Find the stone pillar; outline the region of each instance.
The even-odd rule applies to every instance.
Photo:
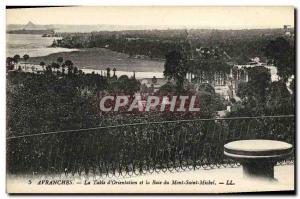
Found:
[[[243,167],[243,171],[244,177],[249,178],[259,178],[263,180],[275,181],[274,174],[274,167],[276,163],[276,161],[270,161],[264,160],[266,161],[249,161],[241,162],[241,163]]]

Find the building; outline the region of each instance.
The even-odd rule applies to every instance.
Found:
[[[168,80],[164,78],[156,78],[155,76],[152,78],[144,78],[139,80],[142,86],[144,86],[148,88],[153,88],[153,92],[155,92],[159,90],[161,86],[162,86],[168,82]]]
[[[207,83],[213,86],[215,90],[215,92],[219,94],[227,100],[233,98],[238,101],[239,99],[236,94],[239,84],[244,82],[248,82],[249,80],[248,72],[247,68],[258,67],[256,66],[264,67],[270,70],[271,76],[271,81],[278,81],[279,79],[277,72],[277,67],[270,65],[266,65],[259,61],[261,60],[258,57],[252,58],[250,62],[244,65],[239,65],[235,64],[230,66],[230,71],[226,72],[222,71],[216,71],[208,75],[205,71],[201,72],[198,71],[194,73],[189,72],[186,77],[186,78],[190,83],[194,84],[195,90],[198,90],[200,84]]]

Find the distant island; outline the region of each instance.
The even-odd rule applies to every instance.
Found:
[[[8,30],[7,33],[10,34],[34,34],[43,35],[43,37],[48,37],[52,36],[55,32],[54,33],[54,29],[49,28],[46,26],[47,27],[39,26],[36,25],[30,21],[25,25],[25,26],[20,29]]]

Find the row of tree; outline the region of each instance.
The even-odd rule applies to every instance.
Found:
[[[63,36],[61,40],[55,40],[52,45],[54,47],[79,48],[92,48],[97,47],[110,49],[114,51],[126,53],[130,56],[138,55],[142,55],[154,58],[164,59],[164,56],[169,52],[175,49],[188,49],[183,53],[192,54],[196,54],[196,49],[202,47],[218,47],[229,53],[233,57],[235,61],[241,64],[247,63],[250,57],[263,57],[264,55],[263,47],[275,37],[285,34],[281,29],[267,29],[265,30],[158,30],[146,31],[142,30],[132,31],[106,31],[87,33],[60,33],[59,36]]]
[[[12,70],[14,70],[16,65],[20,62],[21,58],[20,55],[17,54],[12,57],[7,57],[6,60],[6,69],[7,71]],[[25,64],[25,68],[26,66],[28,58],[29,60],[29,56],[28,54],[24,54],[23,57],[24,62]]]
[[[239,85],[237,95],[241,98],[241,102],[235,104],[234,111],[230,114],[231,116],[268,115],[280,115],[295,114],[295,64],[294,43],[289,41],[282,37],[278,37],[268,43],[264,49],[264,51],[269,60],[277,69],[277,74],[279,77],[279,81],[272,82],[270,71],[266,68],[258,66],[253,68],[248,68],[248,73],[250,81]]]
[[[278,37],[267,44],[263,49],[269,63],[273,63],[277,69],[280,80],[276,82],[271,82],[271,75],[269,70],[263,66],[259,66],[252,68],[246,68],[250,82],[241,83],[238,86],[237,96],[241,98],[242,102],[240,103],[234,103],[235,107],[230,115],[242,115],[246,116],[251,115],[274,114],[293,114],[295,99],[294,90],[295,60],[293,43],[282,37]],[[234,68],[221,59],[218,60],[205,57],[197,61],[192,60],[192,64],[180,51],[172,51],[166,55],[166,58],[164,76],[175,81],[177,92],[182,92],[184,89],[184,84],[187,72],[192,72],[200,77],[204,77],[209,80],[215,73],[228,74],[232,68],[235,77]],[[165,88],[171,90],[171,87],[166,85]]]

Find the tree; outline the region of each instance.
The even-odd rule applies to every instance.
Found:
[[[29,59],[29,55],[25,54],[23,57],[23,58],[25,62],[25,69],[27,69],[26,63],[27,65],[27,60]]]
[[[257,66],[252,68],[248,68],[248,70],[249,82],[238,85],[238,89],[237,94],[240,97],[245,100],[251,101],[251,103],[255,103],[256,105],[263,104],[265,103],[267,95],[268,88],[271,82],[271,76],[268,68]]]
[[[189,67],[188,68],[191,73],[195,74],[197,79],[199,78],[200,82],[202,82],[205,80],[212,84],[215,82],[215,75],[217,75],[225,81],[226,74],[230,74],[230,69],[232,68],[227,62],[225,58],[220,56],[215,57],[215,56],[209,54],[209,56],[206,55],[194,60],[190,60],[187,62]]]
[[[62,63],[61,65],[62,71],[63,76],[65,73],[66,64],[64,63]]]
[[[174,50],[176,51],[172,51],[166,55],[166,59],[164,67],[164,76],[168,78],[169,79],[173,79],[176,81],[177,89],[178,91],[182,90],[184,81],[186,76],[187,70],[187,68],[184,63],[185,63],[185,61],[182,56],[181,52]]]
[[[46,62],[41,61],[43,62],[39,62],[41,63],[39,64],[43,69],[44,71],[45,63]]]
[[[201,114],[206,117],[212,117],[215,112],[220,110],[224,110],[226,108],[225,105],[225,100],[223,97],[216,93],[214,88],[211,84],[207,83],[201,83],[198,88],[197,95],[200,101],[200,104]]]
[[[137,80],[132,78],[128,78],[128,76],[126,75],[121,75],[118,79],[117,81],[111,81],[112,83],[111,90],[115,92],[120,92],[125,93],[131,95],[133,95],[136,91],[140,90],[140,82]]]
[[[163,85],[159,88],[159,92],[161,95],[165,95],[172,94],[175,92],[176,88],[177,87],[170,82],[167,82],[167,83]]]
[[[14,59],[10,57],[7,57],[6,60],[6,66],[7,72],[9,70],[13,70],[14,66]]]
[[[140,82],[134,78],[130,78],[132,79],[129,79],[129,83],[127,88],[127,92],[132,96],[135,95],[133,94],[140,90],[140,86],[141,86]]]
[[[292,100],[294,100],[292,97],[291,93],[289,92],[285,82],[282,80],[280,81],[276,81],[271,83],[268,90],[268,94],[266,104],[268,109],[272,111],[272,113],[281,114],[291,114],[293,111],[293,107]]]
[[[69,60],[66,60],[64,64],[68,69],[68,75],[72,73],[73,69],[73,62]]]
[[[16,63],[18,63],[18,62],[20,59],[20,55],[16,54],[16,56],[15,54],[13,58]]]
[[[109,68],[106,68],[107,72],[107,76],[109,79],[110,75],[110,70],[112,70],[108,67]]]
[[[20,55],[16,54],[13,58],[13,59],[16,65],[17,64],[18,64],[20,59]]]
[[[215,90],[214,87],[207,83],[203,83],[199,85],[198,91],[201,92],[206,92],[212,94],[212,95],[215,94]]]
[[[58,66],[60,65],[54,62],[51,63],[51,68],[56,69],[56,73],[57,72],[60,66]]]
[[[77,67],[74,67],[73,69],[73,73],[75,74],[79,74],[77,73],[79,72]]]
[[[113,77],[116,77],[116,68],[113,68]]]
[[[295,74],[295,61],[294,46],[291,45],[285,38],[281,37],[279,37],[274,40],[270,41],[267,45],[264,50],[264,52],[268,59],[272,59],[271,60],[277,68],[278,70],[278,74],[286,83],[290,76]]]
[[[233,66],[232,69],[232,75],[234,80],[238,79],[237,78],[238,70],[239,70],[237,66]]]
[[[293,114],[294,100],[292,95],[288,89],[286,82],[282,79],[278,81],[271,82],[271,76],[269,70],[264,67],[259,66],[248,69],[249,78],[249,82],[245,83],[240,83],[238,86],[237,96],[241,97],[241,105],[236,110],[231,113],[231,116],[241,116],[250,115],[254,116],[261,115],[274,115],[289,114]]]
[[[154,75],[152,79],[152,84],[156,84],[157,83],[157,79]]]
[[[59,57],[57,58],[57,62],[61,67],[63,62],[63,57]]]
[[[48,74],[52,74],[52,68],[50,64],[46,66],[46,73]]]

